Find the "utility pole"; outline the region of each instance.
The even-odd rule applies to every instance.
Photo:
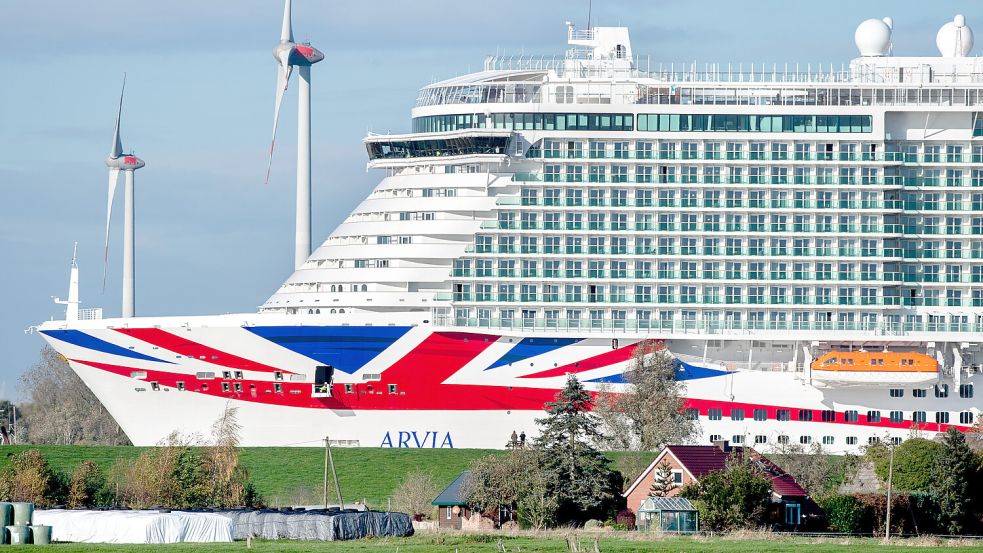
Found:
[[[344,509],[344,505],[335,467],[331,450],[329,437],[325,436],[325,446],[326,452],[325,459],[324,482],[324,487],[323,491],[325,508],[327,508],[327,477],[328,465],[330,464],[331,471],[335,486],[335,490],[337,495],[340,509]]]
[[[890,540],[890,533],[892,497],[893,464],[895,445],[892,443],[890,447],[889,472],[888,479],[887,502],[886,522],[885,539]]]

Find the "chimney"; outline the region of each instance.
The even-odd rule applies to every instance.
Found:
[[[728,440],[717,440],[712,442],[715,446],[719,448],[722,452],[727,453],[731,453],[731,447]]]

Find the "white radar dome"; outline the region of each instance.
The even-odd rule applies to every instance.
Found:
[[[890,18],[885,18],[885,20],[875,19],[869,19],[862,22],[857,28],[855,32],[855,43],[859,51],[861,56],[884,56],[888,54],[891,44],[892,27]]]
[[[967,24],[964,15],[956,15],[953,21],[947,23],[940,28],[937,34],[936,41],[937,47],[942,57],[966,57],[971,51],[974,44],[974,35],[972,30]]]

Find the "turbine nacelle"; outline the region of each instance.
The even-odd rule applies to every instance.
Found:
[[[318,62],[323,60],[325,56],[322,52],[308,44],[299,44],[289,41],[281,41],[273,50],[273,57],[279,62],[281,66],[310,66]]]
[[[115,169],[123,171],[133,171],[141,168],[146,165],[143,160],[133,155],[124,155],[116,158],[108,157],[105,164],[111,169]]]

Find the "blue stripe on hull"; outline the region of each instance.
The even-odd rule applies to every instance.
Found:
[[[410,330],[409,326],[365,327],[337,326],[258,326],[245,329],[280,346],[346,373],[353,373],[376,357]]]
[[[579,339],[569,338],[524,338],[499,359],[484,370],[488,370],[540,355],[548,353],[560,348],[579,342]]]
[[[78,330],[44,330],[42,333],[58,340],[88,349],[108,354],[149,361],[173,364],[169,361],[167,361],[139,353],[129,349],[95,337]]]
[[[676,366],[676,380],[681,381],[694,380],[721,376],[729,373],[727,371],[702,367],[680,361],[677,359],[673,361]],[[603,383],[626,383],[623,372],[612,375],[589,380],[586,382]]]

